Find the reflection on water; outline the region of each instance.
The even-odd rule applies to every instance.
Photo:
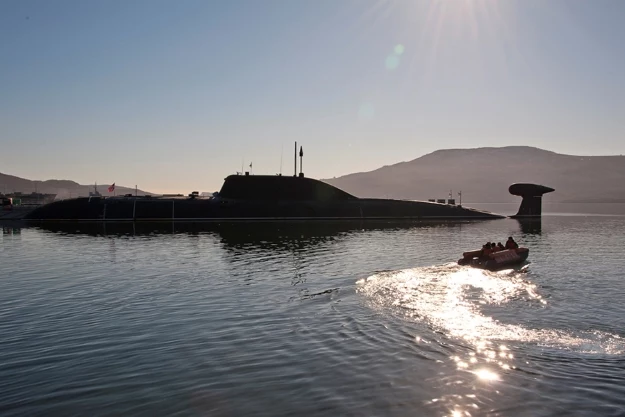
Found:
[[[540,235],[542,231],[542,218],[533,219],[529,219],[516,219],[520,225],[520,229],[523,234],[529,234]]]
[[[213,233],[222,236],[226,242],[236,243],[260,243],[267,241],[297,240],[311,238],[331,238],[345,233],[381,230],[386,231],[446,227],[478,226],[482,224],[496,223],[502,220],[465,220],[381,221],[370,220],[364,221],[274,222],[143,222],[56,222],[26,223],[10,222],[3,225],[4,234],[17,233],[23,228],[35,227],[50,232],[66,234],[83,234],[93,236],[142,236],[183,233],[190,235]],[[521,232],[525,234],[541,234],[542,218],[536,219],[522,219],[508,220],[518,224]]]
[[[518,271],[513,269],[494,272],[448,264],[442,266],[424,267],[378,273],[357,281],[357,291],[363,294],[375,308],[390,309],[400,316],[418,322],[423,322],[431,329],[455,340],[465,348],[450,355],[449,361],[455,364],[457,370],[474,375],[475,380],[465,378],[454,381],[455,392],[465,388],[465,394],[431,400],[447,403],[453,415],[470,415],[470,410],[478,411],[481,407],[475,403],[473,390],[477,382],[488,383],[502,380],[505,374],[517,368],[514,352],[506,345],[511,342],[596,354],[621,355],[625,352],[625,340],[616,334],[594,331],[574,333],[551,328],[537,329],[517,324],[505,323],[483,312],[485,307],[512,304],[522,304],[529,309],[544,309],[547,302],[537,289],[537,285],[527,279],[525,270]],[[421,338],[416,337],[417,344],[424,342]]]
[[[382,231],[390,233],[394,231],[416,231],[420,229],[443,228],[460,228],[464,225],[477,225],[497,220],[484,220],[444,221],[428,220],[426,221],[361,221],[279,222],[154,222],[51,222],[28,225],[45,231],[62,234],[100,236],[148,236],[166,234],[184,234],[194,236],[205,234],[218,236],[225,245],[234,248],[250,245],[271,248],[274,244],[290,247],[294,244],[301,245],[313,245],[353,233],[364,233],[374,231]]]
[[[2,230],[2,234],[8,236],[13,235],[17,235],[21,233],[21,227],[17,227],[13,225],[9,225],[5,226],[3,224]]]
[[[526,307],[543,308],[548,302],[538,293],[536,285],[524,278],[525,273],[512,270],[494,272],[449,264],[444,266],[420,268],[379,273],[358,281],[359,290],[379,306],[398,308],[404,316],[426,321],[431,327],[470,344],[475,348],[475,352],[484,354],[488,363],[500,356],[488,347],[494,346],[493,341],[515,341],[535,343],[545,346],[577,349],[581,352],[594,353],[621,354],[624,350],[623,342],[618,335],[593,332],[586,339],[553,329],[530,329],[522,326],[502,323],[482,313],[484,306],[508,303],[523,303]]]

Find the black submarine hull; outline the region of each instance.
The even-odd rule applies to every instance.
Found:
[[[318,220],[396,219],[495,219],[505,217],[492,213],[451,205],[427,202],[414,201],[371,199],[359,199],[337,202],[295,201],[248,201],[220,198],[205,199],[197,198],[182,199],[178,198],[114,197],[103,198],[85,197],[54,202],[38,208],[27,215],[26,220],[53,221],[155,221],[166,220],[207,221]]]
[[[86,197],[57,201],[38,208],[27,215],[25,220],[52,221],[190,221],[335,220],[350,220],[455,219],[499,219],[505,216],[455,205],[421,201],[359,198],[322,181],[304,177],[292,177],[257,175],[231,175],[226,178],[220,191],[209,198],[202,198],[193,193],[187,197],[160,197],[142,196],[106,197]],[[512,194],[524,196],[517,216],[540,217],[541,195],[554,189],[532,184],[514,184],[509,188]]]

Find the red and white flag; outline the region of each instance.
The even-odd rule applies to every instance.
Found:
[[[108,192],[113,192],[115,188],[115,183],[112,184],[112,185],[108,187]]]

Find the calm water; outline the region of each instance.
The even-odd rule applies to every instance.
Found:
[[[48,415],[245,416],[587,416],[625,415],[625,281],[624,276],[625,217],[545,216],[540,224],[521,224],[515,220],[403,225],[297,225],[282,229],[272,224],[256,227],[245,225],[85,225],[49,228],[5,228],[1,239],[0,320],[0,416]],[[478,247],[487,240],[505,240],[510,234],[531,251],[527,271],[486,272],[453,265],[462,251]]]

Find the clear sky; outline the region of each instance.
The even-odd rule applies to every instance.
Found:
[[[85,184],[114,182],[156,192],[218,191],[225,176],[253,163],[253,173],[278,173],[293,174],[293,141],[304,146],[304,171],[309,177],[328,178],[417,158],[436,149],[515,145],[529,145],[563,153],[584,155],[625,154],[625,1],[619,0],[248,0],[100,0],[0,0],[0,172],[33,179],[70,179]]]

